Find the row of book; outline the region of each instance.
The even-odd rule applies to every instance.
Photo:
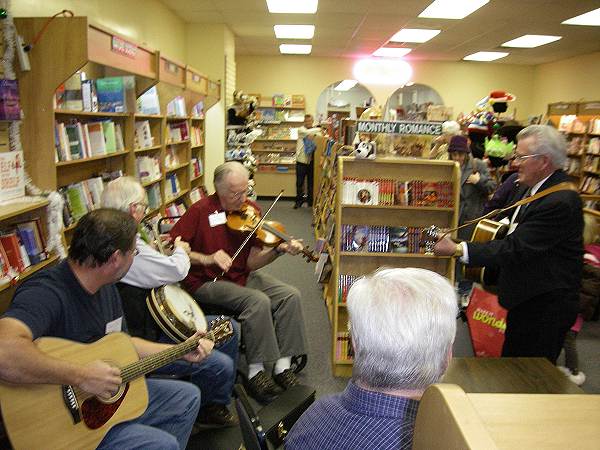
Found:
[[[418,227],[400,226],[395,227],[385,226],[350,225],[346,224],[342,226],[340,247],[341,251],[348,252],[381,252],[404,253],[424,253],[424,248],[421,244],[421,237],[424,229]]]
[[[0,281],[9,281],[32,265],[38,264],[48,258],[48,254],[46,250],[45,242],[39,217],[31,220],[14,224],[12,228],[0,233]]]
[[[596,155],[600,155],[600,138],[596,137],[591,139],[590,139],[587,152],[589,154]]]
[[[202,162],[199,158],[195,157],[192,157],[190,163],[190,172],[191,178],[196,178],[203,175],[203,167]]]
[[[580,190],[581,192],[587,194],[596,194],[600,193],[600,178],[596,176],[587,176],[581,181]]]
[[[600,134],[600,118],[594,118],[587,122],[583,121],[575,115],[562,115],[559,120],[558,130],[566,133],[585,134],[583,133],[596,134]]]
[[[167,143],[175,143],[186,140],[190,139],[190,135],[187,121],[183,120],[184,121],[169,122],[167,127],[168,135]]]
[[[134,112],[136,103],[135,98],[135,76],[110,77],[94,79],[88,79],[85,72],[81,71],[76,73],[59,86],[55,94],[55,109],[59,110],[63,109],[76,111],[97,112],[115,112],[119,113]]]
[[[204,139],[203,135],[202,128],[198,126],[192,126],[190,131],[190,135],[191,145],[195,147],[198,146],[204,145]]]
[[[109,154],[124,150],[124,146],[123,135],[121,125],[110,120],[84,123],[75,120],[68,122],[55,121],[55,139],[56,161],[66,161],[77,160],[96,156]]]
[[[586,158],[584,166],[584,170],[600,173],[600,155],[587,155]]]
[[[338,304],[346,304],[347,300],[347,295],[349,290],[352,285],[360,276],[343,274],[340,274],[338,278]]]
[[[419,180],[407,181],[402,181],[390,179],[364,179],[345,177],[343,183],[343,204],[376,205],[424,206],[445,207],[453,207],[453,188],[452,183],[443,181],[431,182]]]
[[[352,361],[354,357],[354,351],[351,336],[349,332],[337,332],[336,335],[336,340],[335,359],[339,361]]]
[[[65,226],[68,226],[76,222],[87,213],[99,207],[101,201],[101,197],[104,187],[103,181],[101,177],[95,177],[60,188],[59,190],[65,201],[64,212],[63,217]]]
[[[302,123],[304,119],[304,112],[300,111],[292,111],[278,110],[274,108],[262,108],[255,112],[258,121],[263,122],[295,122]]]
[[[162,204],[162,200],[160,192],[160,185],[157,183],[146,187],[146,192],[148,200],[148,206],[150,210],[154,210],[159,208]]]
[[[192,188],[189,194],[190,203],[193,204],[200,200],[208,195],[206,189],[203,185]]]
[[[151,132],[150,122],[147,119],[142,121],[135,121],[134,148],[138,149],[151,147],[155,145],[155,140]]]
[[[563,166],[563,168],[569,175],[578,176],[580,176],[579,175],[581,171],[581,162],[579,158],[567,158]]]

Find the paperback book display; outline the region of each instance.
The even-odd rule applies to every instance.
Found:
[[[406,181],[387,179],[361,179],[345,177],[343,184],[343,203],[347,205],[355,205],[410,206],[453,207],[452,182],[428,182],[420,180]]]
[[[384,226],[351,225],[346,224],[342,225],[341,234],[340,250],[343,252],[358,252],[381,253],[389,252],[396,253],[411,253],[409,254],[425,253],[425,248],[421,244],[421,237],[424,229],[418,227],[400,226],[396,227]]]
[[[353,360],[354,354],[350,333],[346,331],[347,332],[338,332],[336,339],[336,360],[343,361],[349,361]]]
[[[42,231],[40,218],[33,218],[31,220],[14,224],[9,229],[5,230],[0,233],[0,280],[5,282],[10,280],[17,276],[30,266],[37,264],[47,259],[49,255],[46,250],[46,245]]]
[[[60,110],[95,112],[112,112],[121,113],[134,112],[136,103],[135,94],[135,77],[129,76],[101,78],[95,80],[87,79],[86,72],[77,72],[57,88],[55,95],[55,109]]]
[[[349,290],[352,285],[360,276],[352,275],[340,274],[338,281],[338,304],[346,304],[347,300],[347,295]]]
[[[66,122],[55,121],[55,139],[56,161],[69,161],[82,159],[124,151],[124,145],[123,134],[121,124],[108,120],[96,122],[81,122],[77,120],[73,120]]]

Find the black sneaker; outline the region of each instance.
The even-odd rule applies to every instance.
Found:
[[[282,372],[273,376],[274,381],[280,386],[284,389],[288,390],[287,389],[293,386],[300,384],[298,379],[292,369],[287,369]]]
[[[274,383],[273,379],[267,376],[264,371],[261,371],[250,379],[245,382],[245,387],[248,394],[261,403],[269,403],[275,399],[283,391],[278,385]]]
[[[236,417],[231,413],[226,405],[218,404],[209,404],[200,409],[196,422],[201,425],[205,425],[223,427],[229,427],[238,425],[239,423]]]

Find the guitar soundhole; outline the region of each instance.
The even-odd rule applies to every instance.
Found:
[[[123,391],[118,399],[111,403],[105,403],[94,397],[85,400],[81,406],[81,410],[84,422],[89,429],[98,429],[108,422],[120,406],[129,388],[129,384],[126,384]]]

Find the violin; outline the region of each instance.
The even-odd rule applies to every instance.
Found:
[[[277,247],[282,241],[289,242],[293,239],[286,234],[286,230],[282,224],[276,221],[261,221],[261,217],[257,209],[248,204],[244,204],[239,211],[227,212],[227,225],[230,229],[242,232],[252,232],[260,224],[256,232],[257,238],[265,245],[269,247]],[[318,257],[305,246],[301,252],[303,257],[309,262],[314,262],[318,261]]]

